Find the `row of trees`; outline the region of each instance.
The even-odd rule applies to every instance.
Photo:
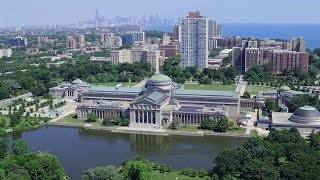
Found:
[[[135,62],[131,64],[127,63],[123,63],[118,65],[114,65],[110,62],[106,63],[102,65],[98,64],[94,64],[88,61],[79,61],[75,64],[71,63],[64,64],[57,67],[56,66],[48,67],[45,65],[41,65],[38,67],[30,67],[25,71],[14,71],[14,73],[0,76],[0,100],[2,99],[11,97],[11,95],[16,95],[23,92],[31,91],[35,95],[39,96],[47,94],[50,87],[56,86],[58,82],[63,81],[71,81],[77,78],[80,78],[90,83],[122,82],[126,82],[130,81],[134,82],[138,82],[142,80],[146,77],[150,77],[155,72],[151,65],[147,62]]]
[[[37,153],[38,154],[33,153],[29,153],[28,144],[22,141],[14,141],[11,148],[11,152],[8,148],[9,144],[7,139],[2,139],[0,142],[0,179],[20,179],[27,180],[46,179],[48,180],[53,179],[61,180],[69,178],[65,174],[64,169],[60,163],[58,157],[47,154]]]
[[[162,69],[163,73],[167,75],[175,81],[175,82],[183,84],[187,81],[197,81],[201,84],[210,84],[214,82],[212,81],[216,81],[221,82],[225,84],[231,84],[235,83],[235,78],[236,80],[237,75],[239,75],[239,71],[235,68],[231,66],[226,68],[213,69],[209,69],[207,68],[202,71],[195,67],[188,67],[184,69],[181,66],[181,59],[178,55],[177,57],[170,58],[165,61]]]
[[[271,130],[268,137],[252,137],[240,147],[234,150],[227,150],[220,153],[214,161],[215,165],[212,171],[212,177],[217,177],[221,179],[318,179],[320,176],[320,160],[319,156],[320,144],[320,133],[312,133],[310,136],[310,143],[303,139],[297,129],[290,129],[281,131]]]

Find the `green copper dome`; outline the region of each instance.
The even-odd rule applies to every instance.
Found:
[[[282,86],[278,89],[281,91],[291,91],[291,88],[285,85]]]
[[[166,75],[162,74],[156,74],[152,76],[149,80],[154,81],[171,81],[171,78]]]
[[[77,80],[72,81],[72,84],[82,84],[83,82],[83,81],[79,79],[75,79]]]

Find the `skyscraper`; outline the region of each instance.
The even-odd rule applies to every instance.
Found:
[[[174,30],[174,40],[177,40],[180,44],[181,42],[181,26],[179,25],[175,25]]]
[[[208,46],[209,34],[208,30],[209,22],[209,18],[201,16],[199,11],[195,12],[189,12],[188,16],[182,20],[181,27],[182,36],[181,49],[182,67],[184,68],[189,67],[193,67],[191,66],[197,67],[202,70],[208,66],[208,53],[209,55]]]

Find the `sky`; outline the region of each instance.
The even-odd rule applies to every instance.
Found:
[[[104,17],[123,16],[143,16],[148,12],[149,14],[156,13],[164,17],[182,17],[186,16],[188,11],[196,10],[200,10],[202,14],[222,23],[314,23],[320,23],[320,12],[319,14],[320,1],[316,0],[226,0],[4,0],[1,2],[0,19],[0,26],[32,25],[49,24],[65,24],[74,23],[91,18],[95,15],[95,11],[97,8]]]

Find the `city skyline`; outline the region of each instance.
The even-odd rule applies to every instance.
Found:
[[[93,18],[97,8],[103,16],[108,17],[120,16],[125,17],[140,17],[149,14],[154,14],[158,13],[161,17],[176,18],[180,18],[185,17],[188,11],[200,10],[202,14],[210,18],[223,23],[313,23],[320,23],[320,14],[317,13],[317,8],[320,2],[315,2],[311,0],[306,0],[298,6],[289,0],[275,1],[277,0],[271,0],[267,3],[263,4],[263,10],[261,5],[252,3],[248,0],[235,1],[231,0],[222,1],[210,0],[182,0],[168,1],[170,0],[156,1],[141,0],[137,1],[123,0],[108,2],[97,0],[88,1],[82,0],[71,0],[67,1],[59,0],[54,1],[50,0],[41,1],[35,0],[26,2],[24,1],[13,0],[11,1],[6,1],[2,3],[3,7],[15,7],[13,8],[4,8],[0,13],[0,17],[6,17],[1,20],[0,26],[33,25],[50,24],[69,24]],[[293,12],[302,12],[300,13],[291,13]]]

